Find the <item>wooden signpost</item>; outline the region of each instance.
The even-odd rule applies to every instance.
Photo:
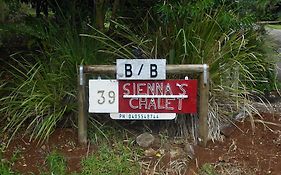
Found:
[[[88,113],[110,113],[111,119],[128,120],[170,120],[175,118],[177,113],[198,113],[199,117],[199,144],[205,146],[207,141],[208,129],[207,121],[208,109],[209,81],[209,69],[207,65],[166,65],[166,60],[162,59],[118,59],[116,66],[106,65],[80,66],[78,80],[78,100],[79,104],[78,123],[78,138],[80,143],[87,143],[87,121]],[[198,84],[196,80],[166,80],[166,74],[173,74],[200,73]],[[116,75],[117,80],[96,79],[87,81],[86,74]],[[199,89],[199,98],[197,101],[197,89]]]

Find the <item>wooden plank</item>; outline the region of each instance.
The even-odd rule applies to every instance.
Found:
[[[167,65],[167,73],[172,74],[181,74],[192,73],[190,72],[194,73],[198,73],[203,72],[204,68],[204,65],[200,64],[201,65],[194,64],[190,64],[188,65]]]
[[[114,65],[87,65],[85,66],[84,67],[84,73],[99,74],[111,75],[115,75],[116,73],[116,66]]]
[[[208,137],[208,110],[209,92],[209,72],[208,67],[205,74],[203,73],[200,74],[199,83],[199,96],[200,94],[199,101],[199,134],[198,132],[199,138],[198,137],[199,142],[199,146],[200,145],[205,147],[207,143]],[[207,77],[204,77],[205,76]]]
[[[255,23],[259,24],[277,24],[281,23],[281,21],[259,21]]]
[[[167,65],[166,70],[167,68],[166,72],[169,74],[184,74],[193,72],[194,73],[198,73],[203,72],[204,68],[204,66],[200,64],[200,65],[195,64],[193,65],[189,64],[191,65]],[[87,73],[98,74],[115,75],[116,73],[116,66],[114,65],[87,65],[89,66],[84,66],[84,72]]]
[[[85,75],[83,71],[83,65],[81,69],[81,66],[79,70],[78,81],[78,140],[80,144],[86,144],[87,142],[87,122],[88,114],[86,106],[87,108],[86,96]]]

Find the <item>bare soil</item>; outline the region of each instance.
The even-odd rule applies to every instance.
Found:
[[[250,121],[247,120],[239,122],[232,128],[233,132],[221,142],[215,142],[209,141],[207,147],[203,148],[204,147],[194,146],[195,156],[188,160],[187,170],[181,171],[184,174],[190,175],[198,173],[198,169],[207,163],[214,165],[215,169],[222,174],[253,174],[264,175],[268,174],[277,175],[281,175],[281,116],[265,113],[261,116],[255,116],[255,128],[253,129]],[[46,156],[54,150],[64,155],[67,161],[68,172],[81,172],[81,160],[89,154],[94,152],[98,149],[93,145],[84,146],[78,145],[77,138],[77,131],[73,129],[58,129],[51,135],[49,140],[39,145],[36,141],[30,141],[26,138],[19,137],[11,142],[8,148],[5,151],[4,156],[8,161],[18,152],[19,157],[12,166],[14,170],[23,174],[27,174],[31,172],[35,174],[47,171]],[[164,156],[162,161],[159,163],[165,164],[162,166],[172,165],[171,161],[179,166],[174,165],[176,169],[187,162],[181,162],[180,159],[183,160],[181,156],[177,157],[179,161],[173,160],[168,156]],[[168,145],[168,147],[178,147],[178,145]],[[154,162],[158,163],[156,155]],[[171,174],[177,174],[173,170]],[[147,171],[147,175],[151,173],[151,171]],[[144,157],[142,160],[149,159]]]
[[[39,174],[43,172],[47,172],[48,168],[47,165],[46,158],[53,150],[61,154],[66,158],[67,164],[67,172],[81,172],[81,160],[85,157],[87,157],[89,153],[93,153],[97,148],[92,145],[78,145],[77,134],[74,129],[64,128],[58,128],[50,137],[48,141],[40,144],[35,140],[30,141],[27,137],[19,137],[15,139],[10,143],[8,148],[4,151],[4,156],[7,160],[11,160],[12,157],[16,156],[15,158],[16,160],[12,167],[14,171],[20,172],[22,174],[28,174],[30,173]],[[14,154],[18,154],[19,158],[18,156]]]
[[[200,147],[195,148],[196,157],[192,163],[193,168],[191,168],[189,172],[196,172],[197,168],[201,166],[206,163],[211,163],[217,167],[222,168],[221,166],[229,166],[229,168],[224,168],[224,174],[230,174],[225,172],[229,171],[231,175],[232,174],[237,174],[236,172],[241,172],[239,174],[248,174],[267,175],[265,174],[280,175],[281,173],[281,117],[277,115],[267,114],[263,114],[262,117],[258,116],[255,117],[255,128],[253,129],[250,121],[245,121],[236,123],[236,128],[230,136],[225,138],[223,142],[209,142],[206,148]],[[233,169],[234,166],[237,169]]]

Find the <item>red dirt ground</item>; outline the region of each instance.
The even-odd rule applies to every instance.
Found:
[[[243,169],[244,174],[253,174],[264,175],[268,174],[277,175],[281,175],[281,117],[268,114],[263,114],[263,118],[257,117],[255,119],[255,132],[251,129],[251,125],[249,121],[239,122],[236,123],[237,127],[230,135],[224,139],[224,142],[209,142],[206,148],[195,146],[195,157],[191,162],[191,164],[187,174],[195,174],[202,165],[206,163],[210,163],[214,165],[229,165],[233,167],[239,167]],[[77,134],[75,130],[71,129],[57,129],[50,137],[48,141],[40,145],[35,142],[30,142],[25,138],[19,138],[14,140],[6,150],[3,157],[9,160],[18,150],[20,158],[13,164],[13,169],[21,173],[26,174],[32,172],[36,174],[47,171],[46,166],[46,157],[51,151],[55,150],[65,156],[68,164],[68,172],[79,172],[81,167],[80,164],[81,159],[91,153],[95,152],[98,147],[90,146],[79,146],[77,142]],[[260,123],[261,119],[266,123]]]
[[[93,153],[96,148],[93,146],[84,146],[78,145],[77,136],[76,131],[72,129],[61,128],[57,130],[50,136],[49,140],[42,144],[38,144],[35,140],[30,142],[27,138],[18,138],[12,141],[9,146],[4,153],[4,157],[10,160],[15,152],[19,152],[20,158],[15,162],[12,169],[23,174],[27,174],[31,172],[35,174],[38,174],[43,172],[47,172],[46,158],[52,151],[56,151],[62,154],[66,158],[67,164],[67,168],[68,166],[67,172],[79,172],[81,167],[80,163],[82,158],[86,157],[89,153]]]
[[[249,171],[244,174],[252,173],[250,174],[264,175],[268,174],[277,175],[281,175],[281,117],[268,114],[263,114],[262,118],[256,116],[255,128],[254,133],[249,121],[236,123],[237,127],[229,137],[225,138],[224,142],[209,143],[206,148],[198,147],[195,148],[196,158],[193,162],[193,168],[188,172],[193,175],[192,170],[196,170],[196,167],[201,167],[205,163],[213,163],[214,165],[223,164],[229,164],[240,167],[245,168]],[[266,121],[261,124],[261,120]]]

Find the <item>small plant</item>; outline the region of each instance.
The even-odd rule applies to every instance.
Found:
[[[20,158],[21,151],[18,149],[16,149],[13,153],[10,161],[14,163],[15,162]]]
[[[3,159],[1,154],[3,153],[1,151],[0,156],[0,174],[3,175],[17,175],[19,174],[15,172],[13,171],[12,171],[11,167],[13,162],[8,161],[5,159]]]
[[[134,151],[120,143],[116,143],[113,147],[111,147],[107,145],[102,145],[97,153],[86,158],[82,161],[83,170],[82,171],[82,175],[89,175],[93,174],[98,175],[121,175],[138,174],[140,170],[139,166],[134,158],[135,154]]]
[[[0,166],[0,174],[3,175],[15,175],[18,173],[13,172],[11,169],[10,164],[2,160],[1,159]]]
[[[215,170],[214,166],[208,163],[205,164],[201,167],[199,171],[199,175],[218,175],[218,174]]]
[[[55,175],[65,175],[66,173],[66,161],[64,157],[60,154],[55,151],[54,151],[50,153],[51,154],[47,156],[47,161],[49,168],[49,170],[50,174]]]

